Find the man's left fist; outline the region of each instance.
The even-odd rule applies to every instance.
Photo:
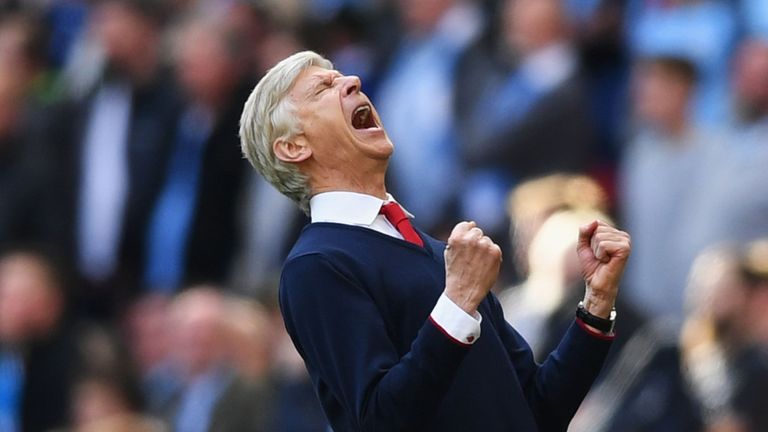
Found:
[[[586,310],[596,316],[607,318],[614,305],[620,281],[626,265],[631,249],[631,240],[629,234],[619,230],[601,221],[594,221],[580,228],[577,249],[583,277],[586,283],[586,290],[584,302]]]

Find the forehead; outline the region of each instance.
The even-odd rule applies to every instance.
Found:
[[[330,75],[339,75],[338,71],[326,69],[318,66],[311,66],[300,73],[296,79],[290,93],[294,96],[303,96],[311,92],[315,86],[323,82],[323,80]]]

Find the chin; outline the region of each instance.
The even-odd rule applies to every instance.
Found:
[[[380,136],[370,137],[364,140],[358,139],[358,144],[363,153],[372,159],[383,160],[388,160],[394,152],[394,147],[388,136],[384,132]]]

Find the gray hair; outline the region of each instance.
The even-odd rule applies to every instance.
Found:
[[[239,133],[241,141],[242,152],[254,168],[280,192],[296,202],[305,213],[309,212],[310,187],[307,176],[300,172],[294,164],[283,162],[274,155],[273,143],[279,139],[290,139],[301,133],[301,126],[296,116],[296,108],[287,96],[299,75],[313,65],[328,69],[333,69],[333,63],[311,50],[296,53],[281,61],[268,71],[256,86],[246,102],[241,116]]]

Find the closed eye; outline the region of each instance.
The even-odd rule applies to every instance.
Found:
[[[331,77],[327,77],[319,84],[315,93],[315,95],[318,95],[324,91],[332,87],[333,83],[333,79]]]

